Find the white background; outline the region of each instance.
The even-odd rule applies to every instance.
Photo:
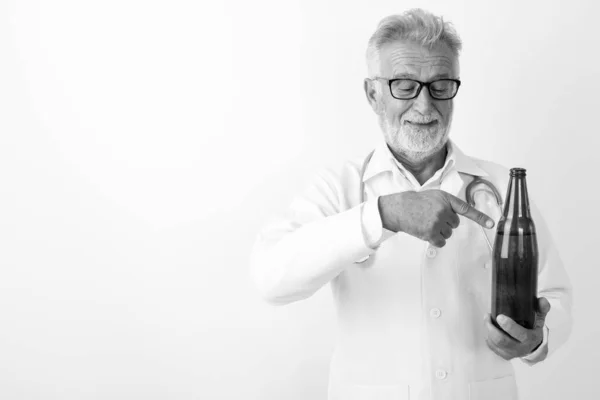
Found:
[[[235,399],[264,400],[325,399],[328,361],[333,347],[334,314],[328,285],[308,300],[279,308],[261,302],[248,277],[248,255],[257,231],[273,216],[282,212],[318,169],[367,153],[380,131],[362,90],[366,43],[381,18],[417,5],[442,15],[454,23],[464,43],[461,65],[462,86],[456,104],[452,138],[468,154],[528,170],[529,195],[543,210],[575,287],[575,328],[569,344],[545,362],[531,369],[516,362],[523,399],[598,398],[599,323],[597,301],[598,273],[598,109],[600,90],[598,20],[600,8],[595,1],[332,1],[79,1],[31,1],[3,0],[0,4],[0,399]]]

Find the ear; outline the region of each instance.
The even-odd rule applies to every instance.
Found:
[[[382,100],[380,95],[380,91],[376,87],[377,83],[375,81],[365,77],[364,84],[364,88],[366,97],[374,112],[379,115],[383,107]]]

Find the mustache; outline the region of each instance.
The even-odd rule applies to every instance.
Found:
[[[441,116],[436,113],[437,114],[423,115],[416,115],[418,114],[413,115],[403,116],[401,120],[401,122],[407,122],[407,121],[415,123],[423,124],[427,124],[435,121],[439,121],[441,120]]]

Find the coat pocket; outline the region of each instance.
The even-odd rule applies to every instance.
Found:
[[[504,377],[482,381],[469,383],[469,388],[470,400],[518,400],[518,392],[514,375],[510,375]]]
[[[329,394],[328,400],[410,400],[410,388],[408,384],[385,385],[367,385],[345,384],[340,384],[333,387]]]

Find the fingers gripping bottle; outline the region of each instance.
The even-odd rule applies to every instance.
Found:
[[[491,313],[494,324],[501,329],[496,321],[498,315],[503,314],[509,317],[522,326],[530,330],[534,327],[537,298],[538,257],[538,249],[535,226],[531,216],[526,181],[526,170],[522,168],[511,168],[510,177],[503,213],[498,223],[492,258],[492,292]]]

